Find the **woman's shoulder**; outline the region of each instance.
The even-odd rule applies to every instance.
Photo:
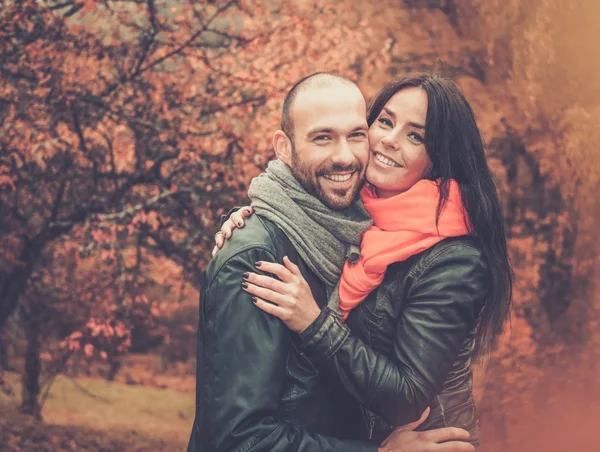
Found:
[[[430,248],[426,254],[430,257],[442,255],[450,252],[459,254],[478,255],[483,255],[483,250],[480,242],[475,236],[461,236],[457,237],[450,237],[442,240]]]
[[[421,254],[412,267],[412,275],[421,274],[428,269],[435,267],[446,270],[450,267],[473,268],[479,268],[483,270],[486,266],[482,246],[477,238],[470,236],[463,236],[444,239]]]

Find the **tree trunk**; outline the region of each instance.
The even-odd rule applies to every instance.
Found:
[[[39,402],[40,390],[41,361],[40,358],[40,330],[39,319],[33,314],[24,320],[27,344],[24,369],[22,380],[22,399],[21,412],[31,415],[35,418],[41,420],[41,411]]]
[[[26,289],[26,284],[32,272],[32,266],[30,265],[24,267],[15,269],[0,285],[0,334],[7,321],[19,304],[19,300],[25,291]]]
[[[0,281],[0,332],[2,331],[8,319],[19,305],[19,301],[27,288],[27,284],[40,257],[41,252],[47,244],[66,233],[72,228],[70,226],[58,226],[46,228],[33,238],[31,240],[27,239],[25,244],[21,250],[19,260],[23,265],[16,266],[7,277]],[[81,212],[73,218],[73,223],[78,222],[83,220],[87,212]]]
[[[121,359],[118,357],[114,357],[110,359],[109,360],[109,370],[106,378],[108,382],[109,381],[114,381],[121,367],[122,363]]]
[[[6,341],[3,336],[1,331],[0,333],[0,369],[7,370],[9,370],[10,363],[9,362],[8,349]]]

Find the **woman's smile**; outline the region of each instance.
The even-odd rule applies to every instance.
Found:
[[[381,164],[382,166],[387,167],[398,168],[402,168],[402,165],[401,165],[387,156],[381,153],[375,151],[371,151],[373,155],[375,161]]]

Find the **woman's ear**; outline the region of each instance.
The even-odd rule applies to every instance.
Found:
[[[290,139],[281,129],[275,132],[273,139],[273,145],[276,157],[283,162],[289,166],[291,166],[292,160],[292,144]]]

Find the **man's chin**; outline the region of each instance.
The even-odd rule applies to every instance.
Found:
[[[321,201],[329,208],[336,211],[340,210],[344,210],[348,208],[355,202],[356,198],[354,191],[351,193],[345,194],[344,196],[340,196],[333,194],[328,194],[324,196],[321,196]]]

